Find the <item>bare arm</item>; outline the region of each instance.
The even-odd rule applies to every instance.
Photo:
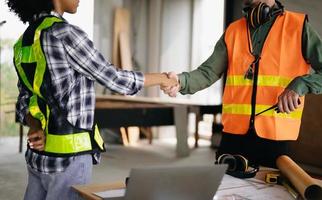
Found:
[[[159,73],[149,73],[144,75],[145,78],[144,83],[144,87],[158,86],[165,87],[170,87],[178,85],[178,83],[176,79],[172,78],[168,78],[167,74]]]

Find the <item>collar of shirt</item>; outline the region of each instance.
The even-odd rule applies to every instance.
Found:
[[[51,13],[46,12],[42,12],[39,14],[35,14],[33,17],[33,21],[35,21],[42,17],[49,16],[55,16],[59,18],[64,20],[65,21],[66,21],[60,14],[54,11],[49,12]]]

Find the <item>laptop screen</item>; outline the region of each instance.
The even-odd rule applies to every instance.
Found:
[[[126,191],[125,198],[127,200],[168,200],[208,200],[206,199],[212,200],[219,186],[227,168],[227,165],[215,165],[211,166],[197,166],[175,167],[160,167],[131,169],[130,177]]]

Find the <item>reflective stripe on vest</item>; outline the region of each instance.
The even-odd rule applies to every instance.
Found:
[[[301,76],[309,73],[310,66],[306,62],[303,57],[301,48],[303,27],[306,15],[285,11],[283,15],[278,16],[271,29],[267,37],[263,47],[258,69],[255,112],[258,113],[270,107],[278,102],[278,97],[295,77]],[[223,98],[223,111],[222,122],[224,127],[223,131],[228,133],[237,134],[246,134],[249,128],[252,107],[251,103],[253,84],[253,80],[243,78],[249,66],[254,60],[254,56],[250,53],[247,41],[248,35],[246,18],[243,18],[231,24],[226,31],[225,36],[225,42],[227,47],[228,59],[228,68],[225,88]],[[273,110],[268,111],[260,115],[255,117],[254,125],[258,136],[264,138],[272,140],[296,140],[298,136],[304,104],[304,98],[301,98],[301,106],[295,111],[290,114],[277,113]]]
[[[223,104],[223,112],[227,114],[240,115],[251,115],[251,105],[249,104],[231,104],[225,105],[227,104]],[[303,109],[300,108],[289,114],[283,113],[278,113],[274,111],[274,109],[269,110],[261,114],[261,116],[266,116],[279,118],[296,119],[301,119],[301,117]],[[256,113],[260,113],[260,112],[265,110],[271,107],[271,105],[261,105],[257,104],[256,107]]]
[[[60,154],[73,154],[92,150],[92,144],[89,132],[84,132],[69,134],[52,134],[48,133],[50,110],[47,104],[46,107],[46,114],[41,110],[38,102],[40,97],[45,103],[46,101],[40,91],[47,65],[46,59],[41,46],[41,31],[50,27],[55,23],[63,22],[63,20],[56,17],[46,17],[35,31],[33,43],[31,46],[23,46],[23,37],[20,38],[14,47],[14,52],[15,56],[14,61],[17,72],[22,82],[32,93],[29,103],[29,111],[32,116],[40,121],[43,129],[46,133],[46,137],[45,152]],[[31,84],[21,64],[36,64],[34,78]],[[94,134],[94,139],[101,150],[104,150],[104,143],[99,133],[97,126],[95,126],[95,129],[92,134]]]

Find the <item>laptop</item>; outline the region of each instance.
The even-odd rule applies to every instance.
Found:
[[[131,170],[129,179],[125,193],[125,197],[111,198],[105,198],[108,200],[177,200],[212,200],[219,186],[227,168],[227,165],[214,165],[212,166],[167,167],[138,168]]]

